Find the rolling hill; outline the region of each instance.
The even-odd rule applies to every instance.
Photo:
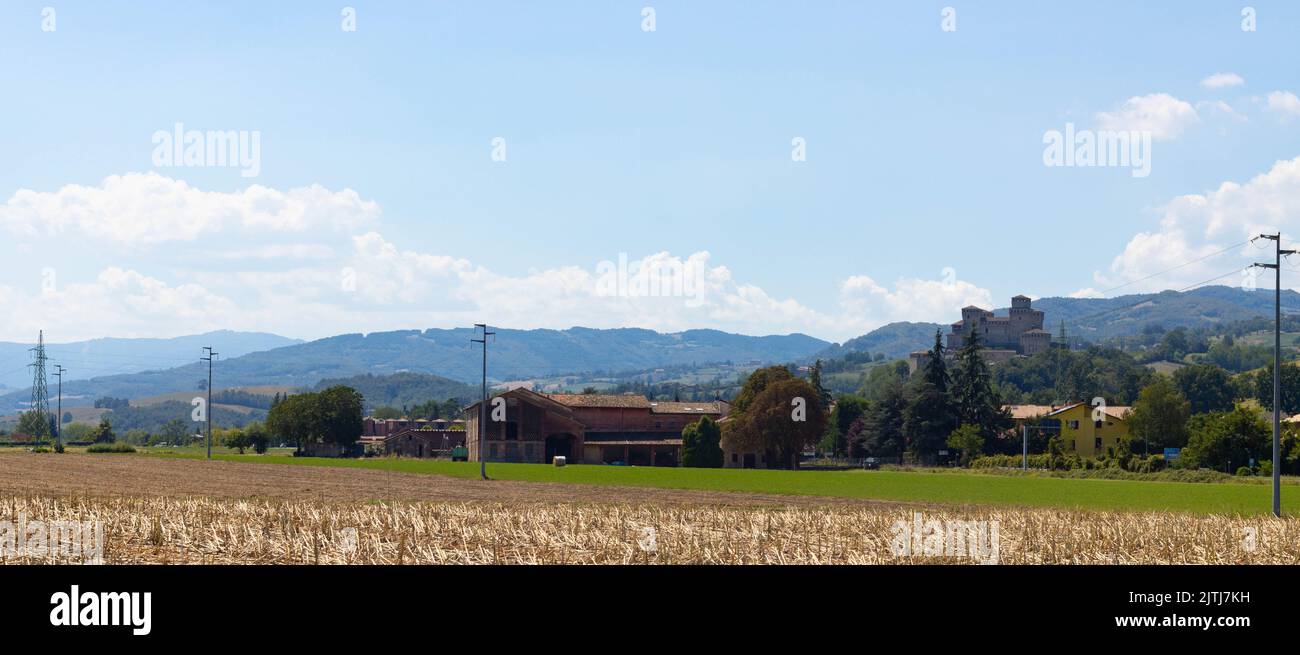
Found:
[[[272,334],[221,330],[202,334],[168,338],[107,338],[65,343],[46,343],[46,350],[50,365],[57,363],[69,370],[65,379],[86,379],[110,375],[134,373],[195,361],[202,353],[202,346],[211,346],[225,357],[238,357],[249,353],[302,343],[302,341]],[[29,351],[35,343],[0,342],[0,387],[29,389],[32,381],[32,370],[26,365],[32,360]]]
[[[1271,317],[1273,313],[1273,293],[1266,289],[1248,292],[1236,287],[1207,286],[1185,292],[1167,291],[1156,293],[1127,295],[1101,299],[1056,297],[1034,299],[1033,306],[1044,311],[1045,329],[1056,335],[1062,320],[1070,337],[1093,342],[1113,337],[1137,335],[1149,326],[1159,326],[1167,329],[1211,326],[1258,316]],[[822,351],[818,356],[827,359],[837,357],[849,352],[883,353],[889,359],[903,358],[913,350],[927,349],[933,345],[934,329],[939,328],[948,333],[949,326],[932,323],[892,323]],[[1283,313],[1300,313],[1300,293],[1285,289],[1281,295]],[[999,315],[1007,315],[1006,307],[994,310]],[[960,320],[960,313],[954,310],[952,321]]]
[[[802,359],[827,347],[831,343],[801,334],[756,337],[711,330],[695,330],[666,334],[644,329],[593,329],[577,327],[564,330],[517,330],[495,327],[496,337],[489,345],[489,380],[506,380],[572,372],[645,370],[661,366],[726,361],[786,362]],[[399,331],[342,335],[229,358],[221,356],[215,366],[214,387],[265,385],[313,386],[323,379],[408,372],[433,374],[470,384],[481,376],[481,354],[470,341],[475,332],[470,328]],[[183,366],[64,382],[64,407],[89,404],[99,396],[134,398],[198,389],[208,373],[205,365],[197,362]],[[29,400],[30,392],[24,389],[0,396],[0,412],[13,411]]]

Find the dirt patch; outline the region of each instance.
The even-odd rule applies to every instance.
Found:
[[[81,495],[135,497],[159,496],[352,502],[383,500],[406,501],[455,501],[709,504],[716,506],[760,506],[897,505],[901,504],[837,498],[548,483],[453,478],[445,476],[361,469],[160,458],[133,455],[45,454],[18,452],[0,454],[0,493],[44,495]]]

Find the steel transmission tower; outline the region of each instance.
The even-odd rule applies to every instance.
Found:
[[[54,426],[50,419],[47,382],[45,363],[47,359],[43,343],[43,330],[39,332],[37,346],[31,349],[34,361],[30,365],[34,370],[34,374],[32,386],[31,411],[38,411],[45,419],[46,425],[50,427],[52,438]]]

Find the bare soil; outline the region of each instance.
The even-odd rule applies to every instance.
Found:
[[[160,458],[121,454],[37,453],[17,452],[0,453],[0,493],[49,496],[80,495],[119,497],[184,496],[277,500],[316,500],[325,502],[402,501],[580,502],[589,503],[706,504],[716,506],[780,506],[803,507],[835,505],[900,505],[896,503],[821,497],[604,486],[454,478],[445,476],[375,470]]]

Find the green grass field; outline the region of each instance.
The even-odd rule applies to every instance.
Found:
[[[575,465],[559,468],[545,465],[488,463],[488,473],[493,479],[575,484],[819,496],[928,503],[1077,508],[1126,511],[1143,510],[1246,515],[1267,513],[1271,505],[1271,488],[1268,484],[1188,483],[988,475],[956,472],[886,471],[798,471],[670,468]],[[373,469],[477,479],[480,466],[476,463],[390,458],[359,459],[299,458],[283,455],[247,455],[221,454],[213,456],[219,460],[308,466]],[[1283,504],[1289,514],[1295,514],[1300,500],[1300,485],[1283,485]],[[200,452],[156,452],[145,456],[203,458]]]

